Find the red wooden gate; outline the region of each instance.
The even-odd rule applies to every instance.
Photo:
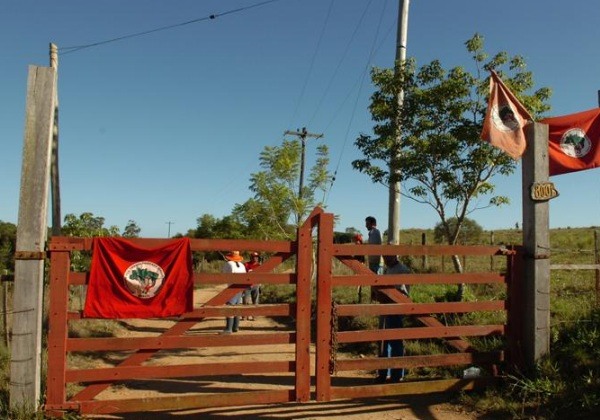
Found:
[[[392,286],[400,280],[395,276],[376,276],[351,255],[403,254],[408,255],[507,255],[509,262],[505,273],[431,274],[402,275],[401,281],[406,284],[498,283],[507,285],[506,295],[511,296],[516,254],[493,247],[429,247],[337,245],[333,243],[333,216],[316,208],[298,232],[297,241],[269,241],[193,239],[191,243],[192,251],[260,251],[272,255],[263,265],[248,274],[195,273],[195,285],[229,284],[222,292],[202,305],[196,303],[194,311],[183,315],[158,336],[136,337],[77,338],[69,335],[69,323],[82,322],[80,311],[70,309],[71,288],[87,284],[87,274],[70,271],[71,252],[91,250],[91,239],[63,237],[52,238],[49,247],[51,264],[47,386],[45,410],[50,413],[72,410],[90,414],[161,410],[179,410],[204,407],[288,402],[327,401],[332,399],[469,389],[487,382],[488,378],[421,380],[417,379],[392,385],[375,385],[365,382],[359,386],[336,386],[334,382],[343,377],[343,372],[370,370],[391,366],[412,368],[428,366],[473,365],[489,366],[488,373],[495,374],[495,367],[513,355],[510,339],[505,350],[477,353],[463,337],[500,334],[510,338],[513,312],[509,311],[510,299],[467,303],[414,303]],[[251,374],[294,375],[293,385],[260,390],[237,390],[230,392],[186,393],[170,397],[125,399],[99,398],[99,394],[116,383],[154,379],[201,378]],[[249,344],[270,346],[290,343],[294,348],[294,360],[217,363],[209,362],[163,366],[152,364],[153,359],[167,352],[194,349],[243,346]],[[378,341],[391,338],[409,340],[441,338],[456,352],[438,355],[408,356],[390,359],[374,358],[338,359],[335,343]],[[294,318],[292,330],[255,334],[220,335],[213,332],[198,334],[191,330],[207,318],[233,315],[282,316]],[[285,285],[295,285],[295,303],[252,306],[225,306],[226,302],[238,292],[255,283]],[[390,330],[338,331],[337,322],[339,317],[359,315],[381,315],[389,313],[408,314],[423,326]],[[388,305],[339,305],[332,300],[334,287],[363,285],[374,287],[397,303]],[[431,314],[464,313],[473,311],[504,311],[508,314],[506,324],[482,326],[445,326]],[[127,352],[127,357],[104,368],[75,369],[69,366],[68,355],[76,352]],[[315,395],[311,397],[311,279],[316,262],[316,280]],[[337,258],[356,274],[342,276],[332,276],[332,262]],[[166,241],[161,239],[133,239],[138,245],[146,247],[158,246]],[[294,272],[278,272],[275,268],[295,256]],[[318,228],[316,239],[317,260],[313,261],[313,228]],[[83,388],[67,393],[69,384],[80,384]]]

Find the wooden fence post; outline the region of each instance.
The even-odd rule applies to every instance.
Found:
[[[540,123],[530,123],[525,128],[527,136],[527,148],[522,160],[522,195],[523,217],[523,243],[525,254],[523,282],[523,294],[524,316],[522,325],[524,360],[526,368],[533,369],[537,361],[545,354],[549,352],[550,338],[550,254],[549,231],[549,207],[548,200],[542,201],[533,201],[531,192],[534,183],[548,182],[548,126]]]
[[[24,140],[16,247],[13,298],[13,329],[11,351],[10,406],[16,409],[26,407],[37,408],[40,398],[42,315],[44,266],[51,150],[56,92],[56,84],[55,69],[33,66],[29,66]]]
[[[494,257],[492,256],[490,256],[490,271],[493,272],[494,270]],[[494,245],[495,240],[493,231],[491,231],[490,236],[490,245]]]
[[[421,266],[422,270],[425,270],[427,266],[428,261],[427,260],[427,255],[423,255],[421,258]],[[421,243],[424,247],[427,243],[426,234],[427,233],[423,232],[421,238]]]

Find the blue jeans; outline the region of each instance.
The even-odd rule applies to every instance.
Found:
[[[369,263],[369,269],[376,274],[381,274],[381,271],[379,263]]]
[[[260,292],[260,285],[254,285],[244,291],[243,294],[243,304],[251,304],[255,305],[259,304]]]
[[[383,347],[380,352],[379,357],[399,357],[404,356],[404,345],[402,340],[385,340],[383,343]],[[388,315],[380,317],[379,327],[384,329],[401,328],[403,327],[403,315]],[[392,382],[397,382],[404,377],[405,372],[403,368],[389,368],[387,369],[382,369],[378,370],[378,378],[385,378],[389,375]]]

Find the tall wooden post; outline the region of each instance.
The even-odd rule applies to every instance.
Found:
[[[42,305],[46,232],[51,151],[56,92],[56,77],[54,68],[30,66],[28,81],[19,209],[15,261],[13,304],[13,330],[11,351],[10,406],[16,408],[28,406],[36,408],[40,400]]]
[[[534,201],[531,194],[533,183],[548,182],[548,126],[544,124],[533,123],[526,126],[527,146],[522,162],[523,245],[525,252],[525,258],[523,274],[523,293],[524,317],[522,321],[522,336],[523,352],[525,367],[530,369],[534,367],[538,359],[549,351],[550,335],[550,267],[549,218],[549,201]]]
[[[58,90],[56,87],[55,92],[55,102],[54,119],[52,135],[51,176],[52,218],[52,236],[59,236],[61,233],[61,210],[59,166],[59,113]],[[55,68],[55,78],[58,79],[58,50],[57,45],[50,43],[50,67]],[[58,85],[56,79],[56,86]]]

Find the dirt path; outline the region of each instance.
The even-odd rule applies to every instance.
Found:
[[[437,394],[428,396],[410,397],[401,396],[355,400],[336,401],[328,403],[282,404],[234,407],[225,407],[186,411],[155,413],[132,413],[116,416],[104,416],[110,418],[160,420],[170,418],[217,419],[346,419],[356,420],[377,419],[446,419],[450,420],[475,419],[475,415],[459,411],[460,407],[449,403],[456,395]],[[118,399],[162,397],[170,395],[251,390],[288,389],[294,385],[294,377],[290,374],[232,375],[221,377],[185,378],[129,382],[125,385],[114,386],[101,393],[97,399]],[[153,365],[168,365],[246,361],[271,361],[294,360],[294,346],[290,344],[282,345],[204,348],[179,351],[159,352],[146,364]],[[147,336],[160,335],[164,329],[174,325],[172,321],[127,320],[118,336]],[[266,317],[257,317],[255,321],[241,320],[241,335],[290,330],[288,326]],[[193,328],[191,334],[216,334],[224,328],[224,319],[204,319]],[[208,289],[197,289],[194,301],[200,304],[219,292],[222,286]],[[357,380],[368,381],[373,375],[368,372],[356,372]],[[113,364],[115,359],[108,358],[99,365]],[[311,357],[314,357],[314,348],[311,348]]]

